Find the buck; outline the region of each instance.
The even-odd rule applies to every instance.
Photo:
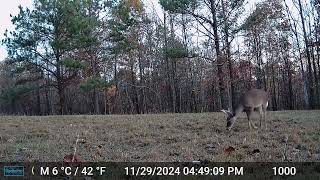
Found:
[[[260,114],[260,128],[262,128],[262,124],[261,123],[262,119],[264,119],[264,123],[265,129],[267,129],[266,120],[266,112],[268,104],[268,94],[266,91],[259,89],[251,89],[241,96],[239,103],[234,112],[230,112],[229,110],[220,110],[223,112],[227,115],[227,130],[231,130],[235,122],[239,116],[241,112],[245,111],[247,116],[249,129],[251,130],[252,128],[257,129],[257,127],[250,120],[251,115],[255,108],[256,110],[257,108]]]

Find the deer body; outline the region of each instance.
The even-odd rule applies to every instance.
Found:
[[[239,103],[234,112],[231,112],[227,110],[221,110],[228,115],[227,120],[227,129],[230,130],[233,126],[239,115],[244,111],[246,112],[248,120],[248,125],[250,129],[255,128],[257,128],[250,120],[251,115],[255,108],[256,110],[257,108],[260,114],[260,129],[262,126],[261,120],[264,119],[264,124],[265,128],[267,128],[266,123],[266,112],[268,105],[268,94],[266,91],[259,89],[252,89],[248,91],[242,96],[241,97]]]

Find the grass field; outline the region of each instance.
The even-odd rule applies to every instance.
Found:
[[[249,131],[245,113],[240,117],[231,131],[226,131],[226,123],[223,113],[173,114],[125,115],[91,116],[87,115],[71,116],[49,116],[45,117],[5,116],[0,116],[0,161],[62,161],[67,154],[73,153],[76,140],[78,135],[77,153],[83,161],[191,161],[195,160],[220,161],[320,161],[320,111],[282,111],[278,112],[267,112],[268,130],[255,130]],[[255,112],[253,121],[258,126],[258,116]]]

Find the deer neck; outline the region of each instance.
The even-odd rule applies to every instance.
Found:
[[[243,105],[239,104],[235,110],[234,111],[233,116],[237,118],[241,113],[241,111],[242,113],[244,109]]]

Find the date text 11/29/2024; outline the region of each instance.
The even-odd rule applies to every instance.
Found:
[[[215,176],[224,175],[229,175],[240,176],[244,175],[243,167],[190,167],[159,167],[143,166],[141,167],[125,167],[125,174],[131,176],[178,176],[182,175],[186,176],[193,175],[197,176],[198,175],[217,175]]]
[[[182,175],[187,176],[195,176],[202,175],[206,176],[210,175],[217,176],[225,176],[223,175],[232,176],[241,176],[245,175],[244,168],[245,167],[233,167],[235,166],[229,167],[184,167],[153,167],[144,166],[140,167],[125,167],[125,174],[129,176],[178,176]],[[296,168],[294,167],[272,167],[272,169],[270,169],[270,173],[272,172],[274,176],[294,176],[296,173]]]

